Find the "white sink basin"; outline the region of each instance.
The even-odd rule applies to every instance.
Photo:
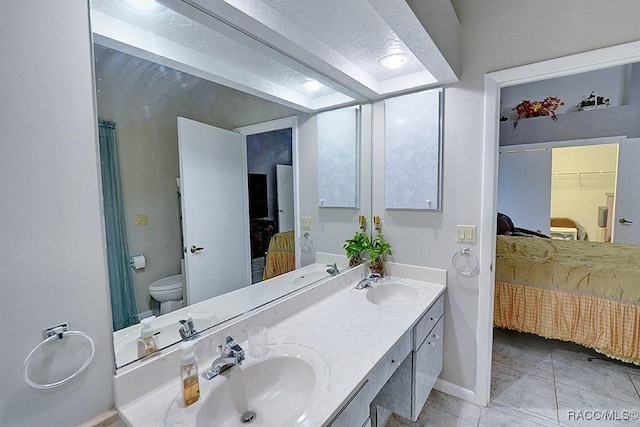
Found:
[[[291,426],[303,424],[308,415],[321,401],[326,392],[330,374],[328,365],[322,356],[308,347],[294,344],[278,344],[270,346],[270,352],[262,358],[253,358],[249,356],[242,365],[231,368],[209,381],[200,377],[202,395],[199,401],[185,409],[181,395],[177,397],[167,414],[165,425],[184,425],[229,427],[238,426]],[[255,416],[254,421],[245,424],[241,420],[242,416],[247,417]]]
[[[326,270],[312,270],[304,272],[300,272],[296,274],[289,278],[289,282],[294,286],[298,287],[307,285],[329,276]]]
[[[418,296],[418,292],[415,288],[399,283],[390,282],[379,284],[365,290],[366,294],[366,299],[371,303],[382,306],[403,306],[408,305],[414,302]]]

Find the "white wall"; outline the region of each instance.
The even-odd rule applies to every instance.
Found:
[[[452,0],[462,26],[462,74],[460,83],[445,88],[444,168],[443,213],[400,212],[382,213],[379,207],[372,214],[385,216],[385,233],[394,249],[393,261],[448,269],[449,286],[446,304],[445,342],[445,363],[441,379],[470,390],[475,390],[476,369],[478,294],[478,276],[464,277],[455,274],[450,263],[452,255],[461,247],[455,241],[455,224],[480,224],[484,96],[484,73],[640,39],[640,28],[636,25],[640,14],[640,2],[625,0],[609,2],[572,0],[560,2],[548,0],[534,2],[522,0],[481,1],[475,0]],[[588,23],[595,23],[606,31],[595,31]],[[480,230],[480,239],[494,239]],[[480,245],[468,245],[476,255]],[[380,169],[374,164],[374,174],[378,174]]]
[[[606,193],[615,193],[615,187],[618,158],[618,144],[603,144],[577,147],[553,148],[552,156],[551,217],[568,217],[574,219],[586,229],[590,241],[604,241],[604,230],[600,231],[598,227],[598,208],[607,204]],[[603,174],[595,174],[589,172],[608,172]],[[580,178],[575,173],[584,173]]]
[[[91,50],[87,3],[75,0],[43,1],[0,1],[0,49],[2,60],[0,67],[0,203],[0,267],[1,275],[0,322],[2,326],[0,358],[0,426],[75,426],[107,410],[113,404],[112,379],[114,361],[112,349],[110,310],[108,300],[97,154],[96,118],[94,111]],[[71,383],[50,391],[38,391],[28,388],[21,378],[22,364],[29,351],[42,341],[42,328],[69,321],[71,329],[83,330],[96,342],[95,358],[85,373]]]
[[[593,91],[599,96],[609,99],[609,105],[613,107],[623,105],[631,72],[631,64],[583,73],[579,77],[569,76],[509,87],[502,90],[501,95],[501,114],[512,119],[516,118],[517,114],[513,109],[524,100],[542,100],[548,96],[557,96],[566,104],[556,109],[556,114],[578,111],[577,104],[585,99]]]

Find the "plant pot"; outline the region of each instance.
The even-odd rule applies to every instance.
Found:
[[[351,267],[356,266],[362,263],[363,262],[362,258],[360,254],[356,254],[349,258],[349,266]]]
[[[385,263],[382,259],[378,259],[376,260],[371,262],[370,266],[370,270],[374,273],[376,273],[380,275],[380,277],[382,277],[386,274]]]

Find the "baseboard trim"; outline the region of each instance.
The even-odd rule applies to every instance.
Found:
[[[476,404],[476,397],[475,392],[462,387],[439,378],[434,385],[434,389],[446,394],[456,397],[469,402]]]
[[[117,425],[123,425],[121,420],[117,411],[115,410],[109,410],[86,422],[80,425],[79,427],[106,427],[113,426],[117,423],[121,423]]]

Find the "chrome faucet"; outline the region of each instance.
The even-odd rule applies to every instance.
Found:
[[[245,358],[245,354],[244,350],[231,336],[227,336],[225,346],[219,346],[220,352],[220,356],[213,361],[210,369],[206,371],[202,374],[203,377],[209,380],[217,376],[217,375],[230,368],[237,365],[241,365]]]
[[[367,287],[371,287],[372,283],[376,283],[378,279],[378,278],[382,277],[378,273],[374,273],[370,270],[367,270],[363,279],[361,279],[355,287],[355,289],[360,290],[361,290]]]
[[[179,320],[182,326],[180,327],[179,332],[181,336],[182,340],[190,340],[195,338],[199,335],[194,325],[192,318],[188,318],[187,320]]]
[[[326,271],[330,274],[333,275],[337,275],[339,272],[339,270],[337,266],[337,263],[333,263],[335,264],[331,264],[325,266],[328,267]]]

